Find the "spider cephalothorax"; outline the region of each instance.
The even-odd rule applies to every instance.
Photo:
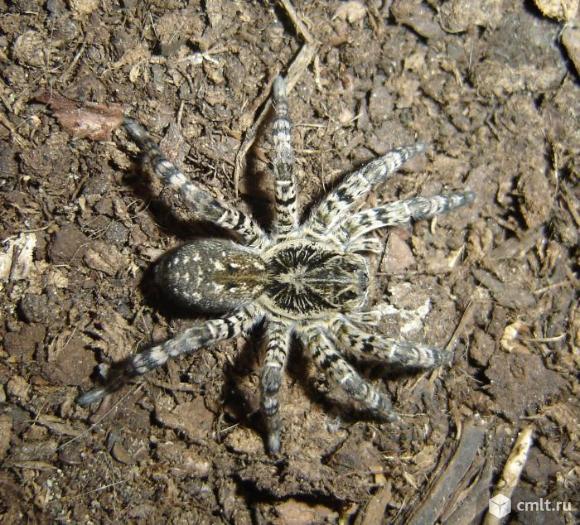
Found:
[[[362,307],[366,298],[368,287],[368,270],[366,260],[359,254],[340,252],[316,243],[296,240],[290,240],[281,243],[266,252],[269,282],[266,284],[264,297],[260,301],[264,308],[275,314],[295,320],[312,319],[343,311],[349,311]]]
[[[247,331],[265,319],[268,337],[261,379],[261,406],[265,420],[268,450],[274,454],[280,450],[281,425],[278,396],[292,336],[296,336],[309,352],[315,364],[347,393],[377,416],[387,420],[396,420],[389,398],[363,379],[342,355],[341,348],[365,358],[399,366],[427,368],[440,365],[447,359],[445,352],[426,346],[373,334],[383,309],[381,304],[368,308],[370,272],[365,254],[379,252],[382,246],[373,235],[376,229],[407,223],[412,219],[430,218],[473,202],[474,194],[468,191],[424,198],[418,197],[360,210],[366,196],[409,158],[425,149],[421,144],[396,149],[370,162],[344,179],[313,211],[305,221],[299,222],[296,200],[296,182],[293,172],[294,158],[291,144],[285,81],[279,76],[272,87],[275,116],[273,126],[276,221],[270,232],[265,232],[253,219],[219,201],[185,176],[165,158],[143,127],[131,119],[125,119],[124,126],[130,136],[143,150],[145,162],[165,184],[177,191],[199,219],[212,222],[237,234],[238,240],[200,239],[169,252],[158,262],[155,273],[156,283],[174,299],[192,309],[224,314],[221,318],[195,323],[183,333],[163,343],[151,347],[119,364],[111,370],[104,385],[82,395],[78,402],[85,405],[96,401],[120,386],[129,378],[164,364],[168,359]]]

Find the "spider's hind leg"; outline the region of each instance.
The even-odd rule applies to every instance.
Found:
[[[376,417],[388,421],[394,421],[399,418],[393,410],[389,397],[376,389],[359,375],[357,371],[341,356],[330,339],[325,335],[321,329],[316,328],[304,333],[299,334],[311,354],[315,364],[324,374],[338,384],[348,396],[359,402]]]
[[[89,391],[77,398],[77,403],[84,406],[94,403],[126,384],[133,377],[144,374],[166,363],[168,359],[196,350],[203,346],[231,338],[250,329],[255,323],[257,319],[257,313],[252,311],[248,308],[244,308],[227,318],[209,320],[205,322],[199,322],[176,337],[147,349],[123,361],[112,366],[104,385]]]
[[[279,405],[278,394],[281,386],[290,343],[290,329],[283,324],[272,321],[268,324],[269,338],[261,378],[261,408],[264,418],[268,452],[274,455],[280,451],[281,430],[281,421],[279,413]]]

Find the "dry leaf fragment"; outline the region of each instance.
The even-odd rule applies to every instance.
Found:
[[[523,352],[528,352],[528,349],[520,341],[520,333],[527,331],[527,326],[522,322],[518,320],[506,326],[500,341],[501,346],[508,352],[518,351]]]
[[[352,0],[341,4],[335,12],[333,19],[336,18],[347,21],[352,24],[364,18],[366,14],[366,7],[360,2]]]
[[[570,21],[574,19],[578,11],[579,1],[577,0],[535,0],[535,4],[544,16],[559,20]]]
[[[39,32],[32,30],[28,30],[19,36],[14,43],[12,52],[15,59],[20,63],[35,67],[42,67],[47,65],[50,50],[48,49],[45,41]]]
[[[119,104],[101,104],[89,102],[79,102],[69,99],[58,94],[51,94],[46,91],[36,97],[37,101],[48,104],[64,129],[77,138],[88,138],[92,140],[110,140],[112,132],[121,126],[124,118],[124,107]]]
[[[0,280],[13,281],[26,279],[30,274],[33,264],[33,253],[36,246],[37,239],[35,233],[21,233],[18,237],[10,238],[4,241],[4,245],[3,250],[0,254]]]
[[[569,57],[573,63],[577,73],[580,74],[580,24],[571,23],[566,25],[562,33],[562,43]]]
[[[99,9],[99,0],[69,0],[69,5],[74,14],[81,16],[88,15]]]

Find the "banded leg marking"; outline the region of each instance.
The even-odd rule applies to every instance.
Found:
[[[298,221],[296,179],[294,173],[294,156],[291,141],[291,122],[289,118],[285,79],[279,76],[275,80],[273,86],[273,104],[275,111],[275,118],[272,125],[272,133],[274,146],[273,171],[275,178],[275,199],[276,219],[275,228],[276,232],[283,234],[287,233],[297,226]]]
[[[261,408],[264,418],[267,437],[267,446],[269,453],[274,454],[278,453],[280,449],[281,431],[281,419],[279,413],[279,403],[278,394],[281,386],[290,344],[290,329],[283,324],[276,322],[270,322],[268,326],[269,338],[261,378]]]
[[[95,402],[124,385],[129,379],[147,372],[165,364],[169,358],[173,358],[196,350],[207,345],[231,338],[250,329],[256,322],[259,316],[255,310],[248,308],[244,308],[229,317],[199,322],[176,337],[147,349],[112,367],[104,385],[94,389],[80,396],[77,400],[79,404],[85,406]]]
[[[443,350],[407,341],[402,341],[377,335],[368,334],[345,319],[341,318],[333,322],[333,333],[342,347],[365,359],[387,364],[395,364],[407,368],[433,368],[445,364],[449,359],[449,354]]]
[[[306,223],[306,229],[314,235],[322,235],[335,227],[342,222],[346,214],[365,196],[375,187],[385,181],[388,176],[394,172],[405,162],[410,158],[426,148],[422,143],[416,145],[404,147],[393,150],[385,155],[370,162],[350,175],[333,191],[325,198]]]
[[[362,404],[375,415],[390,421],[397,420],[397,415],[393,412],[391,401],[387,396],[376,389],[361,377],[358,373],[338,352],[328,337],[319,329],[313,329],[304,334],[300,334],[304,339],[305,344],[311,354],[315,364],[322,372],[338,384],[349,396]]]
[[[408,223],[412,219],[417,220],[431,218],[469,204],[475,200],[475,193],[467,191],[429,197],[417,197],[388,204],[359,212],[344,222],[340,227],[340,237],[343,242],[349,243],[374,230],[384,227]]]
[[[219,201],[198,185],[191,181],[182,173],[163,155],[158,146],[151,138],[140,124],[130,118],[125,118],[124,126],[130,137],[142,149],[146,161],[150,163],[154,174],[160,178],[165,184],[177,190],[186,204],[190,206],[199,219],[211,221],[220,226],[235,231],[250,245],[255,245],[265,238],[265,234],[255,221],[239,211]]]

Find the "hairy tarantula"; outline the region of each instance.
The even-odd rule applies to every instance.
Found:
[[[123,126],[142,151],[153,172],[166,185],[176,190],[199,219],[210,221],[237,234],[239,242],[215,238],[194,240],[164,255],[155,268],[155,280],[172,298],[194,309],[225,315],[221,318],[197,322],[183,333],[134,355],[111,370],[104,384],[80,396],[78,402],[85,406],[99,400],[131,378],[165,364],[168,359],[247,332],[263,319],[267,324],[268,340],[261,377],[261,405],[267,434],[266,443],[270,453],[279,453],[281,436],[278,396],[292,336],[296,337],[309,352],[316,366],[375,416],[388,421],[397,419],[389,398],[362,378],[341,354],[341,348],[360,356],[405,367],[433,368],[447,361],[446,352],[422,345],[372,334],[382,311],[380,305],[370,309],[367,304],[370,276],[369,265],[363,254],[381,252],[381,242],[370,233],[379,228],[407,223],[412,219],[430,218],[473,202],[474,194],[468,191],[424,198],[418,197],[360,210],[365,197],[408,159],[425,149],[421,144],[398,148],[370,162],[348,176],[301,222],[298,215],[296,183],[285,80],[278,76],[273,85],[273,102],[275,113],[273,124],[275,199],[276,220],[270,232],[265,232],[252,218],[217,200],[178,170],[163,154],[141,125],[127,117]]]

